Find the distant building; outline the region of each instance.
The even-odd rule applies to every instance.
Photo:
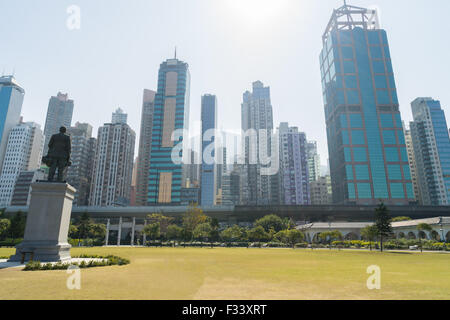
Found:
[[[424,205],[450,205],[450,139],[445,114],[441,107],[440,102],[431,98],[417,98],[411,103],[414,121],[410,123],[410,127],[414,151],[417,173],[417,178],[419,190],[419,202]]]
[[[200,188],[196,187],[188,187],[184,188],[181,188],[181,203],[179,204],[186,206],[193,204],[199,204],[200,198]]]
[[[241,205],[241,177],[239,167],[235,165],[235,168],[229,172],[224,173],[222,177],[222,205]]]
[[[324,176],[326,177],[321,177],[315,181],[310,183],[311,203],[313,205],[328,205],[332,204],[332,193],[331,180],[330,176]]]
[[[12,128],[8,137],[8,141],[0,177],[0,207],[5,207],[10,205],[17,179],[22,171],[30,171],[38,169],[41,163],[44,137],[39,125],[32,122],[28,122],[26,123],[21,123]]]
[[[216,140],[215,131],[217,128],[217,99],[215,95],[204,95],[202,98],[201,112],[202,132],[202,154],[201,177],[201,195],[200,202],[202,206],[215,206],[217,189],[217,171]],[[211,157],[211,159],[206,159],[205,154]],[[207,136],[208,134],[212,134],[212,136]],[[208,152],[207,148],[211,150]]]
[[[20,118],[25,91],[15,80],[14,76],[2,76],[0,79],[0,168],[2,168],[7,146],[8,137],[10,130],[20,122]]]
[[[318,180],[321,175],[321,170],[320,157],[317,151],[317,142],[315,141],[308,141],[307,144],[307,148],[306,146],[307,152],[308,170],[309,182],[315,181]]]
[[[52,135],[59,133],[59,129],[63,126],[67,128],[71,127],[74,105],[74,101],[69,99],[68,98],[68,94],[63,94],[59,92],[56,97],[54,96],[51,97],[49,102],[45,125],[44,130],[45,139],[44,150],[43,154],[47,156],[48,150],[48,144]]]
[[[67,182],[76,189],[75,198],[73,204],[75,206],[87,206],[89,202],[90,189],[92,180],[92,174],[94,163],[96,147],[96,139],[92,137],[92,133],[93,127],[86,123],[81,123],[77,122],[74,127],[68,128],[67,133],[71,138],[71,143],[72,147],[71,158],[72,165],[67,170]]]
[[[136,189],[136,206],[147,206],[149,180],[148,175],[150,167],[150,159],[152,147],[152,136],[153,130],[154,108],[156,91],[144,89],[142,110],[141,117],[141,122],[139,146],[137,164]]]
[[[127,123],[127,119],[128,115],[126,113],[125,114],[121,108],[118,108],[112,115],[112,124],[125,124]]]
[[[131,184],[134,160],[135,138],[135,132],[125,123],[108,123],[98,129],[96,154],[92,179],[90,198],[89,204],[92,206],[129,206],[131,197]]]
[[[284,205],[305,205],[310,204],[309,183],[308,165],[307,144],[305,133],[299,132],[297,127],[289,127],[289,123],[281,123],[279,128],[278,128],[280,160],[280,166],[281,200]]]
[[[39,169],[32,171],[22,171],[19,175],[16,182],[11,202],[11,206],[29,206],[30,202],[31,190],[31,184],[40,180],[47,180],[47,175],[43,169]]]
[[[417,172],[416,161],[413,144],[412,140],[411,131],[409,130],[404,129],[405,135],[405,140],[407,148],[408,158],[409,164],[410,166],[411,178],[413,185],[414,192],[415,198],[419,203],[420,201],[420,194],[418,182],[417,177]]]

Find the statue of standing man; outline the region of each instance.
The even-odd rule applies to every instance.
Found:
[[[59,133],[52,136],[49,143],[48,155],[45,157],[43,162],[51,168],[49,170],[48,181],[53,183],[56,170],[58,169],[57,182],[65,182],[66,176],[66,168],[71,165],[70,161],[71,149],[71,140],[70,136],[66,134],[66,127],[61,127]]]

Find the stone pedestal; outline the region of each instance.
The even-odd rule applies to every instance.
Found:
[[[67,183],[54,183],[38,182],[31,185],[32,189],[30,205],[27,216],[24,241],[16,247],[16,254],[9,260],[13,262],[21,261],[25,256],[25,262],[31,260],[43,262],[63,262],[71,260],[70,251],[71,247],[68,242],[68,235],[72,208],[72,204],[76,190]]]

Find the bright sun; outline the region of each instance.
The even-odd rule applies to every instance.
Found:
[[[286,0],[223,0],[228,8],[237,16],[239,16],[243,19],[250,23],[254,24],[258,24],[270,21],[278,17],[285,7],[288,1]]]

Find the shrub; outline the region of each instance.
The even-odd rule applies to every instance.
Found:
[[[86,261],[82,261],[81,263],[63,263],[59,262],[55,264],[49,263],[41,265],[40,261],[32,261],[28,262],[23,270],[26,271],[51,270],[67,270],[69,266],[74,265],[78,266],[80,268],[88,268],[104,266],[119,265],[119,266],[126,265],[130,263],[129,259],[122,258],[117,256],[109,255],[105,257],[97,255],[82,255],[74,258],[82,258],[103,259],[103,261],[95,261],[93,260],[86,263]]]

